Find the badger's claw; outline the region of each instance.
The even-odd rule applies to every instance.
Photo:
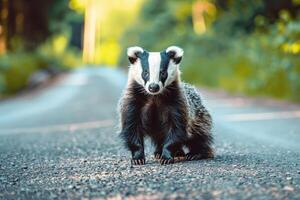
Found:
[[[131,164],[134,165],[144,165],[145,163],[145,159],[131,159]]]
[[[188,153],[186,156],[186,160],[190,161],[195,160],[200,160],[202,158],[201,154],[194,154]]]
[[[174,163],[174,159],[173,158],[171,159],[165,159],[161,158],[160,160],[160,164],[163,165],[173,164]]]
[[[154,154],[155,159],[161,159],[161,154],[157,153]]]

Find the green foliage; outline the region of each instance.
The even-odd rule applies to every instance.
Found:
[[[71,31],[70,24],[78,21],[83,20],[82,16],[77,14],[69,8],[69,0],[48,0],[42,1],[34,0],[29,2],[17,1],[8,1],[8,14],[7,21],[0,22],[8,26],[2,26],[5,34],[6,50],[6,54],[0,56],[0,95],[6,95],[13,94],[25,88],[28,83],[29,77],[35,72],[40,69],[50,69],[64,70],[81,64],[81,58],[79,50],[70,47],[69,42],[71,35]],[[1,8],[2,3],[0,3]]]
[[[138,19],[126,33],[121,41],[124,51],[128,46],[137,45],[153,51],[161,50],[170,45],[178,45],[185,49],[185,53],[182,65],[183,79],[196,84],[212,87],[224,88],[228,91],[253,95],[272,96],[278,98],[285,98],[300,102],[300,16],[296,15],[298,7],[291,1],[276,0],[272,1],[255,0],[250,2],[241,0],[233,1],[213,1],[217,7],[217,17],[212,26],[205,34],[200,35],[194,34],[191,8],[194,1],[166,1],[152,0],[145,3]],[[127,63],[127,59],[124,53],[119,62],[124,67]],[[187,10],[181,12],[181,8]]]
[[[20,52],[12,54],[8,54],[0,58],[0,72],[2,79],[1,84],[1,90],[0,92],[5,94],[10,93],[14,93],[18,91],[26,85],[29,77],[37,68],[38,64],[36,57],[33,54],[29,53],[23,53]]]
[[[33,73],[40,69],[55,69],[59,71],[66,70],[78,66],[81,62],[81,58],[78,51],[74,49],[68,47],[68,43],[67,39],[63,35],[59,35],[51,38],[45,43],[39,46],[36,50],[31,52],[27,52],[22,50],[17,52],[11,53],[6,54],[0,57],[0,94],[5,95],[13,94],[25,88],[28,84],[28,80]]]
[[[37,54],[39,60],[42,61],[44,67],[56,67],[62,69],[74,68],[81,64],[81,53],[78,49],[70,47],[68,43],[68,37],[62,34],[58,35],[56,35],[50,38],[38,48],[36,50],[36,56]]]

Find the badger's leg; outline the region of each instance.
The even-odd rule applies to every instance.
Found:
[[[174,163],[174,158],[179,149],[182,149],[182,143],[186,141],[187,137],[186,129],[187,119],[185,115],[185,112],[181,110],[172,110],[169,117],[168,122],[169,125],[168,132],[166,135],[162,148],[162,152],[160,160],[161,165],[162,164],[169,164]],[[181,108],[178,106],[174,106],[174,108]]]
[[[212,149],[208,138],[201,136],[193,136],[193,137],[189,139],[187,143],[187,147],[189,148],[189,152],[186,155],[186,160],[195,160],[204,159],[213,158],[213,151]]]
[[[185,154],[182,148],[182,145],[178,145],[180,144],[174,146],[174,157],[184,157],[185,155]],[[154,157],[157,159],[161,159],[162,153],[162,145],[156,145],[156,147],[154,153]]]
[[[144,144],[142,140],[141,142],[135,143],[131,143],[129,148],[130,148],[132,154],[132,158],[131,163],[134,165],[144,165],[145,163],[144,146]]]
[[[155,149],[154,152],[154,156],[156,159],[160,159],[161,158],[163,146],[165,138],[163,132],[161,133],[159,133],[153,137],[152,136],[152,141],[154,145]]]
[[[131,162],[134,165],[141,165],[145,164],[144,143],[144,135],[143,130],[141,126],[140,113],[140,108],[139,104],[133,101],[128,103],[128,104],[124,106],[127,109],[122,110],[121,116],[122,124],[122,130],[120,134],[121,138],[123,138],[125,145],[131,152],[132,157]]]
[[[131,160],[131,164],[136,165],[141,165],[145,164],[144,144],[144,142],[143,135],[138,132],[132,130],[130,131],[125,131],[121,132],[121,136],[124,138],[126,147],[131,151],[132,158]]]
[[[206,110],[204,107],[197,113],[197,118],[189,123],[188,131],[192,136],[188,140],[186,144],[189,150],[189,152],[186,156],[187,161],[188,160],[197,160],[202,159],[213,158],[214,155],[212,147],[212,142],[213,140],[211,132],[211,128],[212,120],[210,115]]]
[[[169,133],[164,144],[162,149],[162,153],[160,159],[160,163],[163,164],[169,164],[174,163],[174,158],[177,156],[178,150],[181,145],[182,139],[185,139],[185,133],[180,131],[175,131],[177,132],[173,132]]]

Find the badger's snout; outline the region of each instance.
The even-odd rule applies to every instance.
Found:
[[[152,84],[149,84],[148,89],[151,93],[157,93],[160,89],[160,88],[159,84],[154,83],[150,83]]]

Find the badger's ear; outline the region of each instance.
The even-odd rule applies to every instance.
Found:
[[[169,57],[169,58],[173,60],[175,64],[179,64],[181,61],[184,53],[183,49],[182,49],[179,47],[175,46],[171,46],[167,48],[166,51],[166,52]]]
[[[142,54],[144,50],[140,47],[136,46],[132,47],[127,48],[127,55],[130,63],[133,64],[134,64],[140,55],[141,54]]]

